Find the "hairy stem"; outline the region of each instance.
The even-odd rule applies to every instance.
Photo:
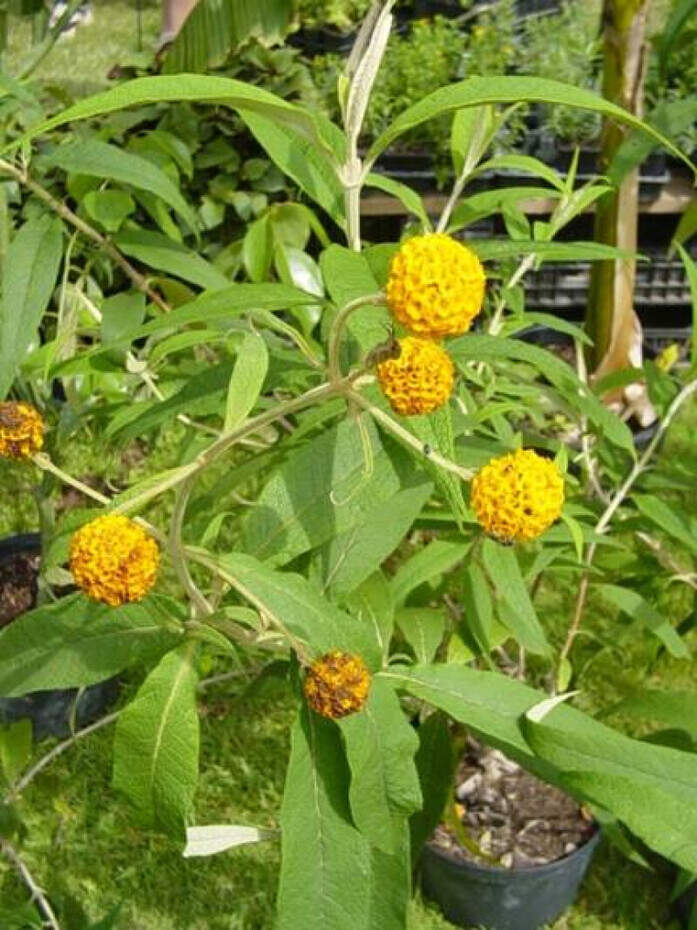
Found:
[[[213,611],[212,607],[194,582],[187,563],[182,540],[182,530],[188,502],[195,482],[195,475],[191,475],[180,487],[177,494],[170,526],[169,543],[170,557],[178,577],[192,603],[196,612],[204,616],[210,615]]]
[[[170,312],[170,306],[148,282],[146,277],[134,268],[109,239],[105,237],[54,196],[24,170],[0,158],[0,171],[14,178],[24,187],[45,203],[54,212],[102,249],[124,272],[136,289],[142,292],[164,312]]]
[[[473,470],[464,468],[437,452],[425,446],[423,442],[416,437],[389,415],[362,396],[359,392],[349,388],[344,392],[348,399],[367,412],[398,439],[422,455],[430,461],[464,481],[470,481],[475,474]]]
[[[355,299],[344,306],[338,313],[331,327],[328,340],[328,369],[329,383],[336,384],[341,380],[340,352],[342,335],[348,318],[357,310],[365,306],[383,306],[385,302],[384,294],[380,293]]]

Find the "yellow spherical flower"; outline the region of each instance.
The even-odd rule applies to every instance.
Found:
[[[454,368],[451,358],[437,343],[414,337],[407,337],[399,341],[399,355],[381,362],[377,368],[380,385],[393,410],[399,414],[407,416],[429,413],[446,403],[452,392],[454,380]]]
[[[70,567],[76,584],[92,599],[113,606],[140,600],[154,585],[159,565],[159,550],[155,541],[139,526],[124,515],[107,514],[92,521],[81,528],[72,536],[70,548]]]
[[[370,674],[359,656],[337,651],[333,651],[322,656],[313,663],[307,673],[304,683],[304,693],[311,708],[319,714],[330,719],[339,719],[359,711],[365,703],[370,685]]]
[[[472,482],[470,502],[478,521],[489,535],[505,543],[531,541],[544,533],[561,515],[564,499],[564,485],[563,478],[555,462],[532,451],[519,449],[515,452],[492,460],[478,472]]]
[[[33,406],[19,402],[2,402],[0,406],[0,457],[19,460],[29,458],[43,447],[44,425],[41,415]]]
[[[459,242],[444,234],[428,234],[411,238],[403,244],[390,263],[386,292],[388,306],[396,320],[415,334],[436,339],[465,332],[482,308],[486,278],[481,264],[475,253]]]

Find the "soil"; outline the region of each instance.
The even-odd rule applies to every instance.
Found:
[[[511,868],[523,868],[547,864],[568,855],[587,842],[594,834],[596,827],[591,815],[566,794],[532,776],[497,750],[488,749],[471,740],[456,775],[456,811],[467,834],[473,841],[474,851],[465,849],[455,837],[452,827],[441,823],[432,839],[436,846],[465,861]],[[477,846],[483,855],[476,855]]]
[[[35,606],[37,594],[37,583],[39,567],[39,554],[14,553],[0,560],[0,628],[6,626],[22,613],[31,609]]]

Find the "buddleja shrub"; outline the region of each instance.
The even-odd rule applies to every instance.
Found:
[[[542,185],[465,194],[470,179],[511,159],[485,158],[494,137],[519,101],[541,100],[595,111],[671,144],[622,110],[581,89],[532,78],[472,78],[435,91],[408,110],[359,158],[362,119],[391,25],[390,3],[374,3],[339,84],[343,128],[252,86],[225,78],[186,75],[138,79],[79,103],[20,139],[27,154],[30,140],[53,128],[131,105],[167,100],[207,101],[236,110],[274,161],[346,235],[288,283],[233,284],[204,292],[174,309],[151,305],[148,317],[106,344],[78,339],[73,357],[48,371],[62,377],[121,349],[130,372],[143,375],[143,390],[110,421],[107,434],[125,441],[184,417],[192,439],[170,469],[109,499],[68,475],[42,449],[43,423],[28,405],[8,400],[0,408],[0,455],[33,463],[91,496],[99,506],[59,546],[78,592],[27,614],[0,632],[0,693],[12,697],[41,689],[88,686],[140,663],[152,668],[134,699],[119,715],[114,746],[114,785],[131,798],[142,823],[188,838],[187,855],[206,854],[275,836],[252,825],[193,826],[194,797],[199,763],[199,728],[196,706],[198,654],[212,647],[228,662],[267,653],[293,681],[298,708],[279,823],[282,858],[277,925],[284,930],[397,930],[404,927],[413,862],[440,817],[450,778],[449,716],[545,779],[556,783],[685,868],[697,871],[697,759],[689,753],[628,738],[564,702],[575,674],[571,652],[590,587],[633,620],[627,635],[647,634],[677,657],[688,652],[676,630],[638,591],[611,584],[594,560],[620,520],[626,536],[655,524],[694,551],[695,539],[682,517],[650,493],[634,494],[664,429],[697,383],[646,369],[662,427],[639,459],[628,427],[589,389],[579,351],[579,369],[513,335],[535,321],[559,327],[583,347],[584,333],[567,323],[524,312],[523,275],[539,261],[617,259],[623,254],[593,243],[555,243],[557,231],[609,189],[599,182],[575,190],[574,170],[565,181],[532,158],[520,162]],[[435,231],[418,195],[370,170],[379,154],[411,127],[453,113],[452,148],[457,181]],[[401,244],[363,247],[359,220],[361,191],[377,187],[401,199],[419,228]],[[538,618],[528,584],[555,563],[580,589],[569,634]],[[509,639],[536,658],[537,679],[552,682],[552,698],[495,668],[491,650]],[[511,239],[455,241],[453,233],[494,212],[504,213]],[[417,549],[392,575],[382,565],[413,527],[438,528],[438,537]],[[23,326],[36,326],[36,287],[23,302],[3,307],[17,345],[29,345]],[[450,616],[434,605],[429,584],[444,574],[456,579],[461,598]],[[549,222],[530,225],[517,204],[534,194],[557,203]],[[173,503],[168,527],[146,510],[162,496]],[[162,594],[163,567],[175,573],[180,597]],[[308,307],[321,309],[308,329],[292,322]],[[173,354],[180,361],[169,378],[161,361]],[[160,396],[148,397],[156,372],[162,375]]]

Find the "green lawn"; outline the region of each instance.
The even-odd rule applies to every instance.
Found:
[[[101,90],[108,84],[107,75],[115,65],[124,65],[134,62],[145,65],[153,53],[160,27],[160,4],[151,0],[142,0],[142,55],[138,50],[138,33],[137,0],[92,0],[93,20],[89,25],[80,26],[72,36],[60,39],[35,72],[34,77],[48,84],[54,84],[76,98]],[[31,24],[28,18],[11,17],[9,29],[9,47],[4,66],[10,74],[16,74],[32,55]]]

